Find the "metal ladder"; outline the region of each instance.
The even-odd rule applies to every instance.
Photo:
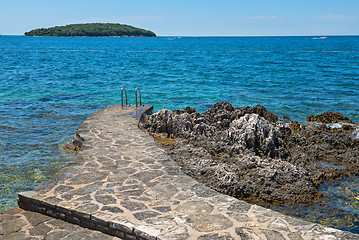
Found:
[[[123,94],[124,92],[125,94],[125,104],[126,102],[125,106],[129,105],[128,104],[127,97],[127,93],[125,87],[122,87],[121,92],[121,105],[123,109],[124,106],[123,101],[124,103]],[[139,88],[135,88],[135,92],[136,106],[137,109],[138,105],[138,95],[139,97],[139,102],[140,102],[139,106],[143,105],[142,104],[141,94]]]

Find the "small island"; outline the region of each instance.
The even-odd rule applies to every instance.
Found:
[[[155,33],[151,31],[127,25],[122,24],[110,23],[88,23],[84,24],[72,24],[64,26],[59,26],[48,28],[41,28],[32,30],[28,32],[25,32],[24,36],[43,36],[66,37],[156,37]]]

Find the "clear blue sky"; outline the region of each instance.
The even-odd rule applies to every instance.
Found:
[[[183,0],[179,1],[163,0],[70,0],[0,0],[0,34],[7,35],[14,34],[18,35],[35,28],[58,26],[74,23],[101,22],[108,22],[123,23],[151,30],[160,36],[221,36],[276,35],[359,35],[359,0]]]

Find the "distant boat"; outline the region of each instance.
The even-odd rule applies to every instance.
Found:
[[[318,37],[320,38],[316,37],[312,38],[312,39],[316,40],[320,39],[318,40],[323,40],[327,38],[328,37],[321,36],[323,37]]]

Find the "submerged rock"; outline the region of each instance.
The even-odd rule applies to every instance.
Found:
[[[317,190],[324,180],[334,179],[350,174],[358,174],[359,142],[347,136],[324,130],[316,129],[293,122],[288,126],[284,123],[279,121],[277,116],[259,105],[254,107],[245,107],[237,109],[227,102],[219,102],[202,114],[189,107],[183,110],[162,110],[150,116],[144,121],[140,122],[140,128],[157,138],[174,139],[176,141],[162,141],[158,143],[177,164],[181,166],[184,172],[216,190],[251,202],[276,204],[293,203],[308,203],[320,198],[322,194]],[[334,164],[347,166],[338,168],[332,167],[323,168],[316,165],[319,161],[330,162]]]

